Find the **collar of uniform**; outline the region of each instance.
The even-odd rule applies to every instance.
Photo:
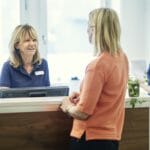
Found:
[[[24,65],[21,65],[15,69],[23,73],[24,74],[28,74],[29,75],[25,70],[23,66]],[[39,63],[35,63],[34,65],[33,63],[33,69],[31,73],[37,69],[40,68],[40,64]]]

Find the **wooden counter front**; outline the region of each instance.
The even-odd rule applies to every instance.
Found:
[[[47,97],[45,98],[35,98],[7,99],[0,99],[0,150],[68,150],[69,144],[69,135],[72,125],[72,119],[58,109],[60,103],[63,97]],[[148,98],[146,102],[134,109],[127,106],[126,109],[126,113],[125,122],[122,139],[120,143],[120,150],[149,150],[149,110],[150,103]]]
[[[130,108],[126,108],[126,113],[125,122],[123,130],[122,139],[120,143],[120,149],[118,150],[149,150],[149,111],[150,109],[148,108],[136,108],[134,109]]]
[[[63,113],[59,111],[52,111],[48,112],[36,112],[22,113],[18,113],[0,114],[0,150],[66,150],[68,149],[69,139],[69,134],[71,129],[72,123],[72,119],[67,116]]]

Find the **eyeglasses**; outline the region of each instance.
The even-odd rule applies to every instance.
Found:
[[[88,28],[95,28],[95,25],[88,25]]]
[[[87,31],[90,32],[94,32],[95,30],[95,26],[93,25],[88,25]]]

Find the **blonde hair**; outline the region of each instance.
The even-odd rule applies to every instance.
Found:
[[[94,24],[95,28],[95,54],[98,53],[105,51],[107,51],[111,54],[113,55],[117,54],[121,51],[120,42],[120,38],[121,30],[120,26],[119,19],[116,12],[112,9],[108,8],[99,8],[94,10],[89,13],[89,23]]]
[[[37,63],[41,63],[41,60],[38,48],[38,37],[35,29],[31,26],[27,24],[23,25],[18,25],[13,32],[12,35],[9,45],[10,51],[10,59],[9,57],[10,63],[11,65],[16,68],[21,65],[23,65],[22,59],[18,49],[16,49],[17,44],[18,44],[24,40],[26,35],[27,34],[28,34],[30,38],[35,39],[37,42],[37,47],[35,55],[34,54],[32,62],[33,64]]]

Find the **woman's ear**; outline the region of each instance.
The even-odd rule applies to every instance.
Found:
[[[15,48],[15,53],[18,54],[19,54],[19,49]]]
[[[15,49],[19,49],[19,44],[16,44],[15,47]]]

